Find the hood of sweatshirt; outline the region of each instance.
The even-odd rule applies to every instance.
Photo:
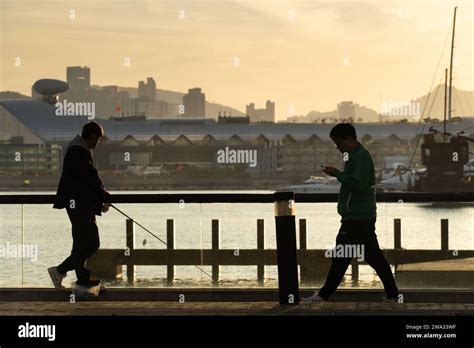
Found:
[[[91,151],[86,141],[80,135],[76,135],[76,137],[68,144],[67,149],[68,149],[73,146],[79,146],[85,149],[89,152],[91,153]]]

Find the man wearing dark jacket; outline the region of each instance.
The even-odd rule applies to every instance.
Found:
[[[91,272],[85,268],[85,261],[98,250],[100,245],[99,236],[95,216],[107,211],[110,205],[110,196],[104,187],[93,162],[91,149],[95,148],[100,139],[105,134],[102,128],[97,122],[91,122],[84,125],[81,136],[77,135],[68,146],[63,164],[63,169],[53,207],[57,209],[65,208],[72,225],[73,246],[71,253],[59,266],[47,268],[55,288],[60,289],[65,287],[61,284],[68,271],[75,270],[77,278],[76,284],[90,287],[98,285],[99,281],[91,277]]]
[[[324,167],[323,171],[328,175],[336,177],[341,184],[338,200],[337,209],[342,218],[339,232],[336,239],[336,247],[343,246],[344,252],[357,250],[363,253],[362,257],[376,271],[384,286],[387,296],[384,302],[396,302],[398,295],[398,290],[389,265],[379,247],[375,231],[376,213],[375,188],[375,173],[373,161],[369,153],[357,140],[355,129],[350,123],[342,123],[337,125],[331,130],[330,136],[337,148],[343,155],[343,160],[345,161],[344,170],[340,171],[333,167]],[[320,302],[328,300],[338,287],[354,255],[344,255],[338,257],[332,256],[332,263],[325,284],[320,290],[310,297],[303,299],[304,302]]]

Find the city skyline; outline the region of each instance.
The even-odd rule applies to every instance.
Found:
[[[154,76],[158,89],[186,92],[189,88],[200,87],[206,94],[206,100],[242,110],[252,101],[260,108],[268,99],[275,100],[277,121],[295,114],[306,114],[313,110],[332,110],[341,100],[352,100],[377,111],[384,100],[409,101],[413,96],[424,95],[429,89],[443,45],[447,41],[442,60],[434,82],[435,86],[439,83],[443,70],[449,63],[449,32],[453,7],[458,6],[455,50],[454,87],[465,90],[474,90],[472,75],[473,59],[472,49],[473,5],[470,1],[433,1],[413,3],[398,1],[383,5],[373,1],[363,1],[342,3],[289,1],[278,1],[270,7],[266,1],[251,3],[239,1],[214,2],[208,7],[190,2],[151,2],[104,4],[52,1],[50,7],[27,1],[18,4],[11,1],[1,1],[2,35],[1,90],[11,90],[30,95],[31,85],[38,79],[46,77],[64,79],[64,66],[89,66],[93,72],[90,83],[98,85],[134,86],[145,76]],[[58,49],[45,50],[44,46]]]

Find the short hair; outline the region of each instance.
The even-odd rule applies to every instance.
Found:
[[[90,137],[90,135],[94,134],[99,138],[103,136],[104,135],[104,131],[101,125],[95,121],[91,121],[83,126],[82,133],[82,138],[86,139]]]
[[[330,137],[334,139],[337,138],[341,138],[345,139],[349,137],[351,137],[355,140],[357,140],[357,137],[355,128],[349,123],[340,123],[335,126],[334,126],[330,132]]]

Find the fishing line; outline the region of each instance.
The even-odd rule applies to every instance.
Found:
[[[133,219],[128,215],[118,208],[112,204],[109,205],[116,210],[118,212],[130,220],[131,220],[140,227],[161,242],[166,246],[167,246],[167,243],[160,238],[134,219]],[[194,265],[194,267],[198,268],[201,272],[205,274],[212,279],[212,275],[211,275],[208,273],[201,267]]]

